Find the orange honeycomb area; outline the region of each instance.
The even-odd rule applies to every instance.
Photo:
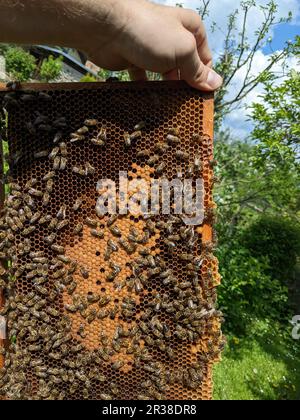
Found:
[[[144,83],[122,83],[8,86],[0,91],[0,102],[3,108],[2,139],[8,141],[10,170],[5,176],[9,191],[5,198],[0,223],[0,257],[3,263],[0,286],[5,301],[0,312],[6,319],[8,327],[8,339],[0,354],[0,398],[12,399],[177,400],[207,400],[212,398],[212,366],[219,360],[224,341],[221,331],[222,314],[216,309],[216,288],[221,282],[212,237],[215,205],[212,198],[213,176],[213,95],[199,92],[180,82]],[[126,171],[130,180],[144,180],[149,186],[152,180],[164,176],[170,180],[178,177],[204,180],[204,223],[188,228],[178,215],[146,215],[140,212],[122,215],[99,215],[95,207],[100,193],[97,183],[100,179],[110,179],[118,185],[120,171]],[[139,192],[137,188],[128,192],[130,197]],[[117,189],[117,205],[122,200]],[[171,209],[177,207],[172,198]]]

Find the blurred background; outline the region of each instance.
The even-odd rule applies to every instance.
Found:
[[[217,252],[223,279],[219,292],[219,305],[224,313],[226,322],[223,327],[228,343],[221,362],[215,369],[215,399],[266,400],[300,400],[300,340],[294,332],[300,331],[291,321],[300,311],[300,266],[299,262],[300,242],[299,148],[300,130],[300,0],[267,1],[263,0],[187,0],[181,3],[171,0],[157,0],[158,3],[195,9],[205,21],[215,59],[215,68],[224,78],[223,88],[216,94],[215,125],[216,182],[215,189],[215,200],[218,206],[217,230],[219,243]],[[128,80],[127,72],[112,73],[91,64],[81,52],[53,46],[28,46],[0,45],[0,81],[5,82],[12,79],[43,82],[102,81],[110,77]],[[160,80],[159,74],[149,74],[149,79]]]

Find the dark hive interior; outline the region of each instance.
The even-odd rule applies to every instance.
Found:
[[[4,203],[0,228],[2,268],[1,281],[5,303],[0,313],[7,319],[8,335],[6,349],[1,351],[5,361],[0,371],[0,394],[2,398],[19,399],[210,399],[212,394],[212,366],[218,360],[223,343],[220,325],[222,316],[216,309],[216,288],[220,281],[217,261],[213,254],[213,237],[212,228],[214,208],[212,193],[213,180],[212,97],[191,89],[182,83],[130,83],[29,86],[0,92],[0,99],[8,114],[7,127],[2,127],[2,139],[8,138],[10,171],[5,177],[10,187]],[[129,180],[144,179],[149,185],[152,179],[164,175],[171,181],[180,172],[184,178],[203,178],[205,189],[205,221],[199,226],[186,227],[179,216],[161,214],[146,216],[142,214],[98,217],[95,210],[98,195],[96,184],[99,179],[110,179],[118,183],[120,171],[128,171]],[[124,138],[141,129],[141,133],[132,136],[131,146],[126,146]],[[180,159],[177,151],[183,151],[188,154]]]

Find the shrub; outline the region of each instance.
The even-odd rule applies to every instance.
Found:
[[[246,248],[251,252],[252,256],[259,259],[263,258],[268,260],[268,266],[265,272],[270,275],[287,284],[295,267],[300,251],[300,228],[294,221],[286,220],[282,217],[264,216],[258,220],[247,228],[243,234],[241,239]]]
[[[54,57],[50,55],[47,59],[44,60],[41,66],[40,73],[40,77],[42,81],[48,82],[57,78],[61,73],[62,69],[63,57],[54,58]]]
[[[93,76],[89,74],[87,74],[81,78],[80,81],[81,82],[97,82],[98,80]]]
[[[226,322],[224,327],[225,331],[239,335],[243,335],[254,318],[281,320],[283,316],[287,314],[288,289],[275,279],[266,273],[269,268],[268,261],[262,258],[258,259],[254,257],[249,250],[243,247],[241,243],[237,240],[236,242],[232,241],[228,244],[220,246],[218,251],[218,255],[220,262],[220,270],[222,277],[222,283],[219,289],[219,304],[225,315]]]
[[[31,54],[27,52],[23,49],[19,47],[9,47],[5,52],[6,68],[6,72],[16,79],[22,82],[28,81],[36,68],[35,58]]]

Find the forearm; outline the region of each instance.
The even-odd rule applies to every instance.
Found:
[[[95,30],[97,27],[97,39],[104,42],[109,37],[114,36],[114,31],[121,27],[126,18],[122,12],[122,3],[129,1],[127,0],[50,0],[46,1],[42,0],[0,0],[0,42],[5,43],[30,44],[45,44],[66,46],[80,48],[82,44],[82,39],[92,39],[95,35]]]

